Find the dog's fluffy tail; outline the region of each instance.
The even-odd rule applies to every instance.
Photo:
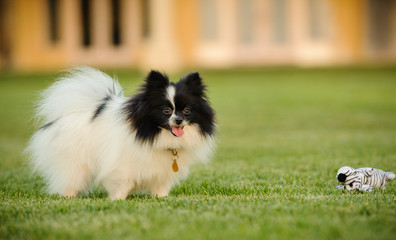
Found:
[[[45,122],[49,122],[70,114],[75,113],[91,111],[106,98],[122,97],[123,91],[117,80],[98,70],[87,67],[78,67],[69,70],[67,73],[42,93],[36,109],[36,117],[45,121]]]

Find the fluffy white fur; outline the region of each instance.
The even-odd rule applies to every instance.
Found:
[[[203,137],[195,125],[185,125],[183,137],[175,137],[167,130],[163,130],[155,140],[153,144],[142,144],[135,140],[135,134],[121,109],[126,99],[123,95],[123,91],[118,82],[100,71],[85,67],[73,70],[42,93],[42,97],[38,104],[37,115],[45,123],[53,123],[46,128],[38,130],[31,138],[27,150],[31,157],[34,168],[48,181],[48,189],[51,194],[56,193],[70,197],[76,196],[80,193],[89,190],[92,184],[102,184],[108,192],[110,199],[124,199],[132,192],[146,190],[153,195],[160,196],[167,196],[172,186],[181,179],[187,176],[189,169],[194,163],[207,161],[214,145],[214,140],[210,137]],[[92,121],[93,114],[106,97],[111,95],[112,100],[106,106],[106,110],[96,119]],[[179,172],[172,172],[172,154],[170,149],[179,149],[178,160]]]

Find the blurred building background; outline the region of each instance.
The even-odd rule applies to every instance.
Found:
[[[31,70],[60,69],[74,65],[87,65],[101,67],[118,67],[170,69],[175,70],[186,67],[220,67],[282,65],[305,65],[309,66],[383,62],[396,62],[396,0],[0,0],[0,69]]]

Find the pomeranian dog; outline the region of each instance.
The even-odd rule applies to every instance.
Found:
[[[42,93],[36,112],[37,117],[45,122],[32,137],[27,147],[34,169],[47,181],[49,193],[73,198],[89,190],[92,185],[101,184],[106,190],[111,200],[125,199],[131,192],[146,191],[152,195],[160,197],[168,195],[172,186],[187,175],[193,163],[207,162],[214,148],[215,114],[209,103],[206,93],[206,87],[198,73],[191,73],[181,79],[176,83],[170,82],[167,76],[157,71],[150,71],[138,93],[128,98],[123,96],[123,90],[118,82],[99,70],[87,67],[80,67],[71,70]]]

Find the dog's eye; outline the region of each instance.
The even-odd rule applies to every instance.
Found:
[[[183,114],[185,115],[189,115],[191,112],[190,108],[187,107],[183,109]]]
[[[166,115],[171,115],[173,111],[172,110],[170,107],[167,107],[163,109],[163,113]]]

